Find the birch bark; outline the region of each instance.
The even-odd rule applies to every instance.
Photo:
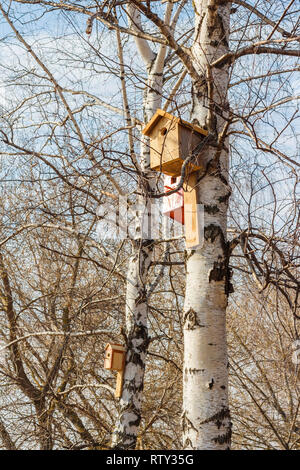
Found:
[[[230,282],[230,273],[228,264],[229,252],[226,234],[228,200],[231,192],[228,181],[228,143],[225,137],[228,111],[227,91],[228,85],[228,66],[210,67],[212,62],[228,51],[230,6],[230,2],[222,0],[194,0],[195,18],[195,40],[191,51],[193,65],[199,75],[199,80],[192,79],[192,122],[208,129],[210,136],[209,146],[205,148],[205,161],[209,161],[205,173],[198,174],[197,193],[197,202],[204,205],[203,245],[196,249],[187,251],[186,291],[184,309],[184,341],[183,444],[185,449],[210,450],[224,450],[230,448],[231,426],[228,402],[228,367],[225,323],[227,299],[232,288]]]
[[[129,261],[127,281],[126,308],[126,326],[127,350],[122,397],[120,401],[120,410],[112,441],[112,447],[118,449],[135,449],[139,425],[141,420],[141,412],[145,365],[147,350],[149,341],[147,324],[148,316],[147,291],[147,274],[152,260],[153,242],[147,228],[151,226],[151,215],[145,214],[151,202],[151,194],[154,190],[155,179],[150,168],[150,155],[148,138],[141,135],[140,178],[140,186],[139,190],[141,194],[138,206],[142,209],[137,211],[135,224],[136,228],[135,236],[132,242],[132,254]],[[136,46],[145,64],[148,74],[148,82],[145,90],[143,107],[145,123],[149,121],[157,109],[161,106],[162,76],[167,46],[162,45],[158,53],[154,54],[146,40],[136,37]],[[141,32],[140,13],[130,4],[127,10],[131,28]],[[169,21],[172,9],[171,3],[166,9],[166,20]],[[143,225],[146,219],[146,231]]]

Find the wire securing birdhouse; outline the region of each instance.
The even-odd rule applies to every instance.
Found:
[[[177,177],[181,175],[181,168],[184,162],[185,158],[189,157],[193,151],[203,140],[207,136],[208,132],[200,127],[187,122],[160,109],[159,108],[143,130],[143,134],[150,137],[150,165],[152,170],[160,171],[166,175]],[[199,170],[204,168],[200,152],[188,166],[190,172]]]
[[[162,210],[163,214],[184,225],[184,193],[182,187],[177,192],[163,198],[163,208]],[[164,176],[164,192],[166,193],[174,189],[178,186],[181,178],[180,177]]]
[[[105,353],[104,368],[107,369],[113,370],[120,371],[124,369],[125,361],[125,354],[126,354],[124,346],[119,344],[108,343],[105,348]]]

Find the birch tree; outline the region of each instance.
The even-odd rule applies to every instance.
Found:
[[[148,441],[157,446],[178,445],[179,437],[164,439],[159,435],[147,440],[147,430],[157,419],[157,410],[152,414],[143,402],[146,356],[148,350],[149,377],[156,379],[166,362],[169,376],[180,371],[181,327],[184,335],[183,392],[183,448],[188,449],[226,449],[230,447],[231,426],[228,399],[228,366],[225,323],[228,296],[232,292],[230,255],[239,248],[260,289],[277,285],[295,314],[298,294],[294,273],[274,234],[278,225],[265,223],[257,206],[255,218],[251,217],[252,190],[249,205],[245,204],[247,185],[276,160],[287,181],[296,181],[295,149],[281,139],[288,131],[295,134],[296,110],[292,107],[298,95],[286,84],[293,81],[299,55],[299,26],[294,2],[254,2],[216,0],[131,2],[56,2],[45,0],[13,0],[0,5],[3,21],[10,32],[2,40],[18,44],[29,61],[25,67],[21,58],[15,75],[8,83],[22,89],[20,104],[11,99],[12,108],[3,112],[1,134],[3,154],[6,158],[21,158],[25,165],[37,166],[60,182],[59,191],[72,193],[65,218],[60,208],[49,206],[47,197],[59,198],[57,191],[41,185],[41,203],[49,230],[54,230],[58,217],[73,234],[64,247],[56,240],[48,246],[62,260],[75,260],[61,311],[71,333],[77,334],[79,307],[69,292],[80,292],[80,265],[87,262],[98,269],[96,277],[106,276],[101,290],[105,289],[105,299],[126,283],[126,298],[123,304],[106,303],[107,311],[113,309],[113,338],[117,342],[117,326],[124,327],[122,333],[127,349],[123,394],[120,403],[110,401],[106,410],[109,425],[100,433],[85,428],[80,416],[65,412],[64,419],[76,429],[76,433],[58,431],[60,442],[69,447],[95,447],[108,444],[107,434],[114,428],[111,447],[131,449]],[[200,153],[207,167],[197,174],[197,200],[204,208],[203,246],[185,252],[186,268],[185,299],[182,303],[182,281],[183,241],[173,241],[174,253],[163,253],[164,240],[154,241],[148,230],[152,220],[148,210],[152,200],[162,195],[159,175],[151,172],[149,162],[149,142],[140,132],[159,106],[207,129],[208,137]],[[38,425],[46,431],[37,438],[42,448],[53,448],[53,426],[59,426],[54,413],[61,413],[57,398],[67,384],[77,392],[85,384],[77,383],[68,368],[56,368],[51,377],[58,387],[52,396],[42,361],[59,363],[59,356],[47,356],[48,343],[43,342],[44,356],[32,370],[27,364],[24,370],[31,386],[38,372],[40,390],[28,387],[38,415],[52,403],[57,403]],[[100,240],[97,249],[91,233],[96,220],[96,207],[108,199],[116,203],[118,197],[130,194],[130,204],[138,202],[133,235],[128,244],[110,245]],[[21,350],[17,345],[32,333],[27,323],[21,340],[15,333],[23,324],[14,322],[6,257],[10,259],[9,249],[3,258],[2,275],[6,321],[11,320],[10,352],[18,358]],[[43,17],[62,20],[67,32],[64,40],[55,47],[45,46],[45,39],[26,29],[28,24],[43,26]],[[85,397],[76,400],[79,414],[91,416],[95,426],[100,426]],[[160,386],[158,410],[165,409],[169,388]],[[28,229],[3,235],[3,247]],[[8,447],[16,446],[2,423],[0,431]],[[115,46],[113,57],[108,57],[112,49],[103,47],[106,35]],[[13,68],[5,59],[1,64],[6,76],[11,76]],[[228,207],[232,188],[235,193],[229,218],[233,228],[228,228]],[[104,87],[113,89],[117,80],[121,87],[106,99]],[[242,165],[230,165],[230,146],[234,158],[241,155]],[[161,426],[175,430],[177,421],[166,419]],[[272,221],[279,212],[274,196]],[[154,275],[153,266],[163,267],[159,276]],[[77,203],[86,219],[78,220]],[[35,243],[38,237],[40,220],[37,216]],[[109,77],[99,93],[102,76]],[[73,404],[66,399],[64,405],[69,411]],[[96,291],[94,302],[103,300]],[[109,325],[102,315],[97,321]],[[95,75],[97,86],[88,81]],[[124,262],[128,259],[128,272],[124,271]],[[156,328],[152,322],[161,314]],[[127,312],[123,325],[122,308]],[[103,375],[94,370],[93,378]],[[278,261],[278,269],[274,269],[274,258]],[[156,371],[151,358],[157,359]],[[174,269],[179,273],[174,283]],[[75,245],[76,253],[67,249]],[[154,254],[157,247],[161,260]],[[31,364],[25,355],[23,363]],[[53,290],[54,279],[48,286]],[[121,137],[125,131],[127,142]],[[251,161],[251,152],[257,152]],[[148,331],[150,319],[151,338]]]
[[[112,444],[114,448],[127,449],[135,448],[141,417],[145,364],[149,338],[147,325],[148,321],[147,278],[152,259],[153,242],[149,228],[151,229],[151,194],[155,188],[155,181],[150,168],[150,149],[146,138],[141,137],[140,158],[138,164],[140,197],[138,201],[137,217],[135,222],[136,232],[132,241],[132,254],[129,261],[127,280],[126,311],[126,341],[127,351],[122,395],[120,405],[120,411],[113,438]],[[137,48],[147,71],[147,84],[144,95],[143,108],[144,119],[147,123],[161,104],[162,82],[164,62],[167,47],[163,44],[157,54],[152,51],[146,40],[138,37],[135,39]],[[142,30],[140,14],[130,3],[127,7],[130,28],[137,33]],[[123,91],[123,100],[125,111],[127,106],[126,91],[124,86]],[[172,8],[169,4],[166,13],[166,20],[169,21]],[[119,51],[121,51],[121,39],[117,30]],[[123,55],[119,53],[119,58],[123,63]],[[146,217],[146,229],[143,223]]]
[[[197,191],[198,202],[204,205],[205,212],[204,233],[204,242],[202,247],[187,254],[187,267],[186,294],[184,311],[185,341],[183,416],[184,447],[195,449],[226,449],[230,448],[231,425],[228,404],[228,363],[226,349],[225,316],[228,296],[232,290],[229,265],[230,247],[226,237],[228,201],[231,193],[229,184],[228,131],[230,120],[227,92],[229,83],[229,66],[240,57],[254,53],[299,56],[299,50],[278,49],[264,46],[272,43],[271,39],[279,24],[271,22],[273,28],[267,39],[234,52],[229,49],[230,18],[231,2],[223,1],[195,2],[193,5],[195,13],[195,30],[193,44],[188,52],[177,44],[167,26],[147,5],[132,2],[157,26],[189,72],[192,83],[192,106],[191,115],[192,121],[207,129],[209,133],[209,145],[204,158],[208,162],[205,173],[198,175]],[[293,41],[299,40],[293,32],[285,34]]]
[[[195,37],[191,52],[198,76],[192,85],[192,107],[191,116],[194,122],[208,129],[212,139],[210,147],[206,150],[210,164],[206,174],[202,175],[197,186],[198,201],[205,206],[204,242],[201,248],[187,253],[186,295],[184,309],[184,341],[185,347],[183,413],[184,447],[196,449],[226,449],[230,447],[231,426],[228,399],[228,364],[226,343],[225,322],[227,298],[231,291],[230,274],[228,263],[229,255],[226,232],[227,223],[226,216],[229,196],[231,192],[228,179],[228,141],[225,137],[228,120],[228,106],[227,92],[229,79],[227,63],[217,69],[211,64],[229,51],[229,19],[231,5],[227,2],[196,1],[194,5],[195,11]]]

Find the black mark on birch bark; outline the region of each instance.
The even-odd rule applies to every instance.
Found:
[[[196,375],[196,374],[205,372],[205,369],[190,368],[186,368],[185,370],[185,374]]]
[[[184,433],[192,429],[197,432],[197,430],[196,428],[190,419],[186,416],[186,412],[184,412],[182,416],[182,428]]]
[[[214,261],[214,266],[212,270],[210,271],[209,276],[209,282],[213,281],[217,282],[226,279],[227,267],[224,259],[223,261],[215,262]]]
[[[231,283],[232,271],[229,265],[230,251],[230,243],[226,242],[224,235],[221,228],[215,224],[211,224],[204,228],[204,238],[212,243],[216,240],[219,235],[220,239],[220,242],[223,253],[223,260],[221,257],[220,261],[214,262],[213,268],[210,272],[209,277],[209,282],[214,281],[218,282],[223,280],[226,282],[224,287],[226,296],[228,297],[230,293],[235,292]]]
[[[229,419],[230,421],[230,413],[229,408],[227,408],[223,407],[220,411],[216,413],[209,418],[208,418],[200,423],[201,425],[203,424],[207,424],[211,422],[222,421],[226,420],[224,419]]]
[[[130,395],[135,395],[135,399],[137,394],[143,391],[143,381],[141,381],[140,385],[136,385],[135,381],[133,380],[129,382],[125,382],[125,384],[122,388],[130,393]]]
[[[205,327],[205,325],[200,325],[202,324],[198,323],[197,317],[197,313],[191,308],[184,314],[183,323],[184,321],[184,326],[189,330],[193,330],[198,327],[198,328]]]
[[[218,200],[220,203],[226,203],[231,195],[231,189],[226,195],[222,196],[219,197]]]
[[[204,205],[204,211],[210,214],[215,214],[219,212],[219,208],[215,205]]]
[[[222,236],[220,237],[223,238],[224,241],[224,236],[221,227],[218,226],[214,224],[210,224],[204,228],[204,236],[205,240],[209,241],[212,243],[215,241],[218,236]]]
[[[146,302],[147,299],[145,290],[143,289],[141,289],[138,296],[135,300],[135,303],[136,307]]]
[[[213,441],[214,442],[222,445],[222,444],[226,443],[230,444],[231,440],[231,436],[232,434],[231,427],[225,434],[217,436],[217,437],[212,439]]]
[[[184,442],[184,446],[185,450],[187,448],[195,449],[194,448],[190,439],[188,438],[186,438]]]
[[[208,384],[208,388],[211,390],[213,388],[214,384],[214,379],[212,378],[210,382]]]

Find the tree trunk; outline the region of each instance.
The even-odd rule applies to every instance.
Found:
[[[132,243],[132,254],[129,262],[127,280],[126,307],[126,325],[127,351],[122,395],[120,403],[120,410],[112,441],[112,447],[118,449],[134,449],[136,445],[138,430],[141,419],[141,410],[144,380],[145,362],[149,342],[148,331],[147,275],[152,261],[153,242],[151,231],[151,212],[147,213],[151,203],[151,194],[154,190],[154,185],[156,181],[150,168],[150,150],[148,138],[141,135],[141,144],[139,193],[141,194],[136,214],[134,239]],[[137,38],[136,44],[140,54],[144,61],[148,72],[148,83],[145,90],[143,107],[144,111],[144,121],[148,122],[161,104],[162,76],[166,51],[166,46],[162,46],[158,54],[154,54],[145,40]],[[136,29],[140,24],[140,15],[134,7],[129,5],[127,10],[132,21],[131,27]]]
[[[228,402],[228,367],[225,322],[227,301],[228,296],[231,291],[229,263],[229,248],[226,239],[227,214],[228,200],[231,192],[228,181],[228,167],[229,153],[227,140],[223,137],[227,129],[228,104],[227,100],[228,66],[217,68],[210,67],[211,63],[228,51],[230,2],[217,0],[195,0],[195,42],[192,48],[193,64],[201,79],[192,83],[192,121],[209,130],[209,144],[205,149],[206,154],[204,160],[209,162],[205,172],[198,173],[197,194],[197,203],[204,205],[203,245],[194,250],[187,250],[187,263],[186,292],[184,308],[184,342],[183,443],[185,449],[210,450],[224,450],[230,448],[231,426]]]
[[[132,242],[132,253],[129,262],[127,277],[126,308],[126,327],[127,351],[122,395],[120,405],[120,412],[112,443],[114,448],[123,449],[134,449],[136,444],[138,430],[141,419],[141,409],[144,379],[145,364],[148,345],[148,328],[147,275],[152,261],[153,241],[149,232],[149,239],[144,231],[143,222],[147,216],[148,222],[147,227],[151,227],[151,216],[144,213],[144,209],[148,206],[149,200],[145,194],[140,197],[135,223],[135,238]],[[142,142],[142,160],[145,162],[149,161],[149,148]],[[145,167],[144,176],[147,183],[147,171]],[[139,191],[146,191],[141,186]]]

